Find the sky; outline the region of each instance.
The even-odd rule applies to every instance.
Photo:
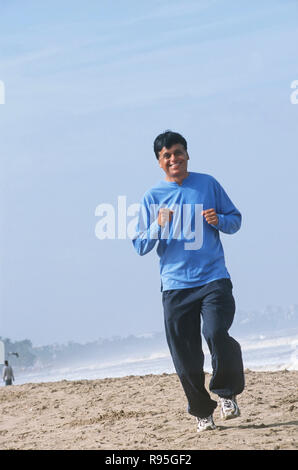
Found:
[[[117,214],[117,198],[124,195],[128,206],[139,202],[146,191],[164,177],[153,152],[153,140],[167,128],[182,133],[188,142],[189,170],[214,175],[243,215],[242,229],[234,235],[221,235],[228,270],[232,278],[237,310],[263,310],[268,305],[288,306],[298,303],[298,274],[297,159],[298,105],[293,104],[291,83],[298,78],[298,2],[294,0],[253,0],[247,3],[233,0],[164,0],[66,1],[0,0],[0,82],[5,88],[5,102],[0,105],[0,337],[15,340],[30,339],[34,346],[71,341],[82,343],[108,337],[162,331],[163,326],[158,257],[155,250],[143,257],[138,256],[129,237],[99,240],[96,234],[96,208],[104,203],[113,205]]]

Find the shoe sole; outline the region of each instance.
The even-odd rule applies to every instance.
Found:
[[[218,428],[216,426],[212,427],[214,426],[208,426],[208,427],[201,429],[197,429],[198,434],[199,433],[211,430],[214,430]]]
[[[221,412],[221,418],[224,420],[228,420],[236,418],[240,416],[240,411],[236,411],[236,412],[233,413],[233,412],[226,415],[225,414]]]

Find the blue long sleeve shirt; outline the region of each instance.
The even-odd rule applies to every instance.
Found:
[[[241,223],[241,215],[217,180],[210,175],[192,172],[186,177],[180,185],[174,182],[161,181],[155,186],[146,192],[142,200],[136,232],[132,242],[138,254],[145,255],[157,245],[157,253],[160,259],[161,291],[196,287],[221,278],[231,278],[226,267],[224,253],[219,232],[233,234],[239,230]],[[163,206],[173,211],[173,219],[161,228],[157,221],[158,213]],[[214,208],[218,217],[218,222],[216,226],[208,224],[201,214],[202,210]]]

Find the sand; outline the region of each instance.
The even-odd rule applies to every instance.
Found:
[[[93,380],[65,381],[45,383],[33,383],[0,388],[0,449],[67,450],[94,450],[98,449],[133,450],[227,450],[231,449],[256,450],[290,450],[297,449],[298,435],[298,371],[258,372],[246,370],[246,389],[237,399],[242,413],[240,417],[229,421],[221,421],[219,407],[215,410],[214,421],[219,427],[215,430],[197,434],[195,418],[189,415],[186,410],[186,400],[181,386],[176,374],[134,376]],[[206,373],[207,386],[211,376]]]

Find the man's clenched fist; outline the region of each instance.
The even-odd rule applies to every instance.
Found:
[[[159,210],[158,219],[158,224],[162,227],[164,227],[166,223],[171,221],[173,216],[173,211],[167,208],[162,208]]]
[[[217,225],[218,223],[218,217],[216,213],[215,209],[211,208],[211,209],[204,210],[203,209],[202,214],[207,222],[208,223],[213,225]]]

